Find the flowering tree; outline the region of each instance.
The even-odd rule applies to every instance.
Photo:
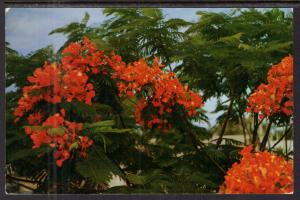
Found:
[[[291,162],[265,152],[251,153],[249,148],[241,152],[244,156],[241,161],[238,153],[243,143],[226,138],[226,144],[222,143],[228,121],[239,121],[244,123],[243,132],[247,131],[246,110],[255,114],[254,119],[267,119],[277,126],[289,125],[292,118],[292,57],[289,56],[270,69],[269,63],[275,63],[284,55],[289,55],[291,47],[291,18],[278,10],[273,9],[264,13],[255,10],[233,11],[237,14],[207,13],[199,13],[204,20],[193,23],[178,19],[165,19],[161,9],[103,9],[104,14],[113,17],[97,27],[88,27],[89,14],[86,14],[81,22],[73,22],[50,33],[64,33],[67,37],[67,41],[56,54],[50,46],[24,56],[7,47],[6,51],[7,77],[7,86],[14,85],[16,90],[6,93],[7,161],[7,182],[21,185],[20,181],[37,184],[32,190],[37,193],[201,193],[267,192],[282,193],[291,192]],[[211,97],[220,98],[221,94],[231,98],[228,106],[220,103],[215,110],[227,110],[221,117],[221,129],[218,146],[210,140],[216,129],[203,127],[201,123],[208,119],[202,108],[206,100]],[[236,189],[235,175],[248,167],[257,178],[253,182],[244,179],[247,175],[237,177],[245,186],[249,185],[251,190],[244,191]],[[273,158],[271,165],[279,164],[284,166],[272,171],[268,164],[253,161]],[[114,178],[120,178],[122,184],[114,187],[110,181]],[[247,96],[249,89],[255,91],[248,102]],[[269,69],[267,84],[258,87],[265,79]],[[280,182],[280,186],[272,181],[262,183],[274,178]],[[289,172],[277,176],[281,169]],[[275,190],[260,189],[256,187],[270,187]],[[268,169],[267,175],[262,167]],[[222,190],[218,187],[223,183]],[[257,166],[262,170],[255,170]]]
[[[23,87],[23,96],[18,100],[18,105],[14,112],[16,118],[14,123],[19,123],[25,116],[27,123],[24,127],[25,132],[31,139],[33,144],[32,149],[38,149],[45,145],[50,148],[57,166],[62,167],[64,162],[69,159],[76,156],[76,152],[79,151],[79,155],[84,158],[88,156],[87,152],[94,142],[90,137],[94,137],[97,130],[91,128],[98,128],[97,123],[101,124],[102,120],[98,121],[95,119],[93,124],[89,124],[85,121],[73,120],[72,111],[67,109],[68,105],[74,104],[74,102],[81,102],[87,106],[93,107],[92,99],[96,96],[96,92],[89,76],[95,76],[100,74],[109,78],[114,81],[118,89],[117,96],[132,99],[134,98],[137,103],[135,107],[135,119],[137,124],[142,128],[151,129],[155,128],[162,129],[166,134],[172,127],[172,117],[181,113],[190,118],[198,114],[197,110],[203,106],[202,97],[197,93],[192,91],[186,86],[182,85],[173,72],[166,72],[161,69],[162,67],[157,58],[154,59],[152,66],[148,65],[144,59],[129,64],[125,64],[120,56],[114,54],[107,56],[101,51],[97,50],[96,45],[85,37],[81,43],[76,42],[72,43],[63,50],[61,61],[51,63],[45,62],[44,66],[35,70],[32,76],[27,77],[28,81],[31,85]],[[116,131],[118,132],[131,131],[127,129]],[[82,167],[78,167],[80,172]],[[87,172],[83,172],[84,177]]]
[[[217,141],[217,147],[221,144],[223,136],[226,132],[228,124],[242,124],[242,130],[245,136],[250,128],[246,123],[248,117],[245,112],[248,102],[249,89],[252,93],[257,88],[260,83],[265,82],[266,75],[270,67],[270,63],[276,63],[285,56],[292,53],[293,36],[292,31],[293,24],[290,15],[279,9],[272,9],[262,12],[256,9],[237,9],[230,12],[208,12],[198,11],[199,19],[189,27],[184,41],[179,47],[179,56],[174,58],[182,62],[176,69],[182,72],[183,77],[188,78],[191,87],[202,89],[204,99],[212,97],[216,97],[220,99],[216,108],[216,112],[224,111],[218,118],[219,126],[219,137]],[[258,113],[252,116],[255,125],[251,132],[255,135],[259,126],[259,122]],[[281,33],[278,29],[284,29]]]

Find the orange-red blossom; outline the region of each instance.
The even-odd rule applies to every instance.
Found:
[[[249,98],[248,97],[249,103],[247,109],[248,112],[260,113],[260,118],[262,119],[267,116],[270,116],[274,114],[283,114],[290,117],[293,113],[293,56],[288,56],[283,58],[281,62],[277,64],[272,66],[272,67],[268,72],[267,79],[268,83],[259,85],[257,89],[253,92]]]
[[[252,153],[252,146],[247,146],[239,153],[243,156],[239,163],[234,163],[231,168],[226,172],[224,184],[219,188],[219,193],[224,194],[246,194],[250,193],[257,194],[288,193],[293,192],[293,161],[286,161],[283,157],[275,155],[267,151]]]
[[[203,106],[202,97],[197,93],[190,90],[186,87],[176,78],[175,73],[163,71],[162,66],[156,57],[151,66],[146,63],[144,59],[141,59],[128,65],[123,62],[120,56],[113,55],[109,62],[114,72],[113,77],[118,80],[119,97],[125,95],[130,98],[137,94],[142,97],[139,98],[135,111],[135,117],[138,124],[144,127],[151,128],[155,126],[166,131],[172,127],[167,118],[167,114],[172,114],[175,104],[181,105],[189,116],[194,116],[198,114],[197,109]],[[143,111],[151,107],[152,115],[143,115]]]
[[[15,122],[19,121],[25,114],[28,114],[27,120],[29,125],[35,126],[25,126],[25,131],[30,137],[33,143],[33,149],[42,147],[40,145],[48,145],[55,150],[54,155],[57,166],[62,166],[63,162],[71,156],[70,152],[74,149],[79,149],[81,157],[86,157],[86,150],[94,143],[86,136],[81,136],[80,133],[82,130],[82,123],[76,123],[65,120],[65,110],[61,108],[60,112],[50,116],[41,111],[33,112],[35,105],[40,102],[44,101],[50,104],[58,104],[64,101],[70,103],[74,100],[84,102],[91,106],[92,99],[95,95],[93,84],[88,83],[89,77],[87,73],[91,72],[95,74],[99,73],[103,64],[104,58],[103,52],[97,50],[95,44],[91,42],[85,37],[82,44],[76,43],[72,43],[62,51],[62,56],[61,63],[49,63],[45,62],[44,66],[35,70],[32,76],[26,77],[31,85],[23,87],[23,96],[19,99],[17,108],[15,110],[14,114],[16,118]],[[35,128],[37,127],[44,127],[42,128]]]
[[[31,85],[23,87],[23,96],[19,99],[17,108],[15,110],[16,122],[20,120],[24,115],[28,115],[27,120],[29,125],[47,127],[40,130],[33,130],[30,126],[26,126],[25,130],[32,140],[33,144],[33,148],[39,148],[41,145],[46,144],[55,149],[54,157],[58,166],[61,166],[63,162],[71,156],[70,152],[75,143],[80,150],[80,155],[85,157],[87,148],[91,146],[93,142],[86,136],[81,136],[82,127],[81,123],[70,122],[65,120],[65,110],[61,109],[59,113],[47,117],[43,111],[35,111],[34,108],[39,102],[43,101],[49,104],[70,103],[75,100],[91,105],[95,93],[93,84],[89,83],[89,73],[97,74],[101,73],[110,77],[116,81],[120,96],[125,95],[130,99],[136,94],[138,102],[135,111],[135,116],[137,123],[148,128],[156,127],[161,128],[165,131],[171,127],[165,114],[172,114],[175,104],[181,105],[189,116],[195,116],[198,110],[203,104],[201,96],[182,85],[173,72],[166,72],[162,70],[162,66],[155,57],[152,66],[148,65],[144,59],[141,59],[128,65],[123,62],[121,57],[113,53],[111,57],[105,56],[102,51],[97,50],[96,45],[87,38],[85,36],[82,43],[75,42],[68,45],[62,52],[61,63],[49,63],[45,62],[44,66],[35,70],[32,76],[27,78]],[[142,111],[150,107],[155,108],[148,114],[146,122]],[[53,134],[53,130],[59,130],[59,134]]]
[[[57,166],[61,167],[64,161],[70,157],[70,151],[73,145],[78,145],[80,148],[80,155],[84,157],[86,156],[86,149],[92,145],[93,141],[86,136],[79,136],[78,134],[82,129],[82,123],[70,122],[64,119],[65,115],[65,111],[62,109],[60,112],[48,117],[42,124],[43,128],[39,129],[34,129],[34,127],[29,126],[25,127],[25,131],[30,137],[33,143],[33,149],[40,148],[44,144],[48,145],[52,148],[56,149],[54,156]]]

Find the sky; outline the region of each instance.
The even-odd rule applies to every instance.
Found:
[[[107,19],[102,13],[102,8],[11,8],[6,10],[5,23],[5,41],[10,43],[10,47],[15,50],[24,55],[49,45],[53,45],[54,49],[58,50],[62,44],[66,41],[66,37],[61,34],[48,35],[48,33],[54,29],[68,24],[68,23],[81,20],[86,12],[90,13],[90,18],[88,25],[94,26],[95,25],[100,24]],[[190,21],[195,21],[199,18],[195,13],[200,10],[204,11],[223,12],[229,12],[231,8],[164,8],[163,11],[167,18],[181,18]],[[209,121],[212,126],[216,123],[216,119],[221,113],[211,113],[215,108],[217,100],[213,98],[207,101],[204,108],[208,113]],[[292,9],[283,9],[287,12]],[[227,98],[221,98],[224,100]]]
[[[12,8],[6,13],[5,26],[5,33],[6,41],[10,43],[10,47],[16,50],[23,55],[29,53],[42,47],[45,47],[52,44],[56,50],[63,44],[66,38],[61,34],[48,35],[49,32],[57,27],[61,27],[71,22],[80,21],[87,11],[90,15],[90,19],[88,25],[94,25],[101,24],[104,20],[108,18],[103,15],[101,8]],[[192,8],[169,8],[163,10],[167,18],[182,18],[189,21],[197,20],[196,12],[200,9]],[[214,11],[230,11],[227,9],[215,8]],[[210,10],[206,8],[200,10]]]

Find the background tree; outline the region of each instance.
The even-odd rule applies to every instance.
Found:
[[[225,110],[223,120],[223,127],[219,134],[220,136],[217,142],[217,147],[221,142],[228,122],[233,115],[239,115],[242,120],[245,116],[243,114],[247,104],[247,97],[261,82],[265,82],[266,73],[270,67],[270,64],[279,62],[282,57],[292,53],[292,35],[293,31],[292,18],[291,14],[287,14],[278,9],[273,9],[265,11],[259,11],[255,9],[237,9],[229,13],[224,13],[198,12],[199,17],[199,21],[192,25],[186,32],[185,38],[180,47],[181,51],[178,60],[182,60],[182,64],[175,68],[185,80],[192,80],[188,82],[194,87],[202,90],[205,98],[215,97],[219,98],[223,95],[229,99],[221,104],[230,102],[228,106],[224,106]],[[260,123],[257,115],[253,115],[254,119],[253,142],[255,142],[257,137],[257,130]],[[236,114],[233,113],[234,104],[238,109]]]

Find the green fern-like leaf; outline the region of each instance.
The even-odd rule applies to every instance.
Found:
[[[122,173],[119,169],[105,154],[99,147],[94,146],[91,153],[89,154],[88,158],[81,161],[76,164],[76,169],[78,173],[82,175],[82,176],[90,179],[96,183],[107,183],[112,179],[113,175],[117,175],[121,177],[123,177]]]

